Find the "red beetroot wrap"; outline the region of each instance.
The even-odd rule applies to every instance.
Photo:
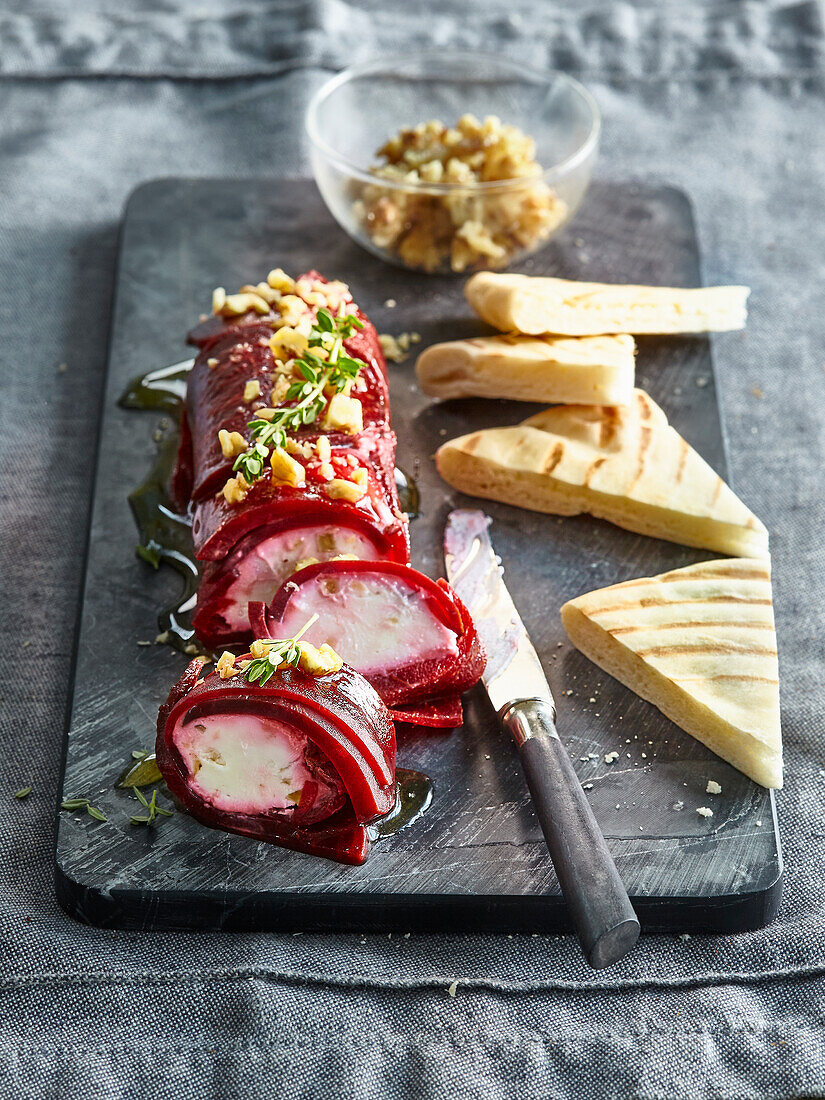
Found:
[[[218,439],[220,429],[247,435],[246,426],[256,406],[242,400],[247,381],[259,381],[262,391],[260,402],[267,404],[275,358],[268,344],[274,330],[265,317],[250,313],[228,322],[219,317],[212,317],[189,333],[189,341],[200,349],[189,376],[181,426],[181,449],[172,481],[173,497],[178,507],[203,500],[220,490],[232,473],[233,460],[224,458]],[[364,324],[344,344],[347,353],[365,363],[352,393],[361,401],[364,426],[372,439],[391,426],[386,363],[376,329],[346,293],[347,308]],[[328,285],[319,273],[312,271],[299,278]],[[352,437],[333,431],[329,442],[352,441]],[[296,433],[297,438],[315,438],[317,430]],[[308,313],[318,310],[307,306]]]
[[[192,661],[159,711],[156,747],[157,763],[170,790],[194,818],[206,825],[351,864],[364,863],[369,847],[366,824],[390,811],[395,801],[395,736],[391,716],[377,694],[361,676],[346,665],[338,672],[316,677],[290,667],[279,671],[263,686],[248,683],[238,676],[224,680],[215,671],[201,679],[202,663]],[[190,772],[176,738],[192,724],[219,715],[246,716],[259,721],[285,723],[307,742],[304,761],[314,777],[305,782],[298,803],[285,808],[251,812],[220,806],[197,789],[198,768]],[[316,792],[324,789],[325,799],[321,804]]]
[[[253,598],[268,600],[297,563],[309,557],[326,558],[342,553],[403,562],[410,560],[407,521],[400,509],[395,482],[395,436],[390,427],[386,364],[375,328],[353,302],[348,292],[337,284],[336,295],[363,324],[344,344],[348,354],[365,362],[351,393],[361,401],[364,428],[354,436],[338,431],[323,432],[330,443],[335,474],[348,480],[347,463],[366,469],[368,493],[356,502],[329,497],[319,472],[320,462],[306,464],[306,484],[297,487],[272,483],[268,470],[253,484],[243,500],[228,504],[220,490],[232,474],[233,459],[223,456],[217,433],[222,429],[248,436],[247,423],[269,395],[275,358],[268,344],[274,330],[266,318],[252,312],[229,322],[213,316],[190,333],[189,340],[201,349],[190,375],[181,426],[181,444],[171,492],[178,507],[191,509],[194,553],[203,564],[193,628],[204,644],[213,648],[250,639],[245,605]],[[313,285],[332,286],[314,271],[296,280],[299,287],[311,298]],[[315,443],[319,437],[318,422],[291,435],[302,443]],[[244,390],[248,381],[261,382],[261,400],[244,403]],[[333,543],[326,553],[318,548],[323,539]],[[307,313],[317,313],[317,307],[307,305]]]
[[[388,561],[338,561],[311,564],[294,574],[281,587],[268,609],[261,603],[249,604],[251,628],[256,637],[276,638],[289,635],[315,612],[319,617],[304,636],[315,643],[326,640],[372,684],[397,719],[414,725],[456,727],[463,720],[459,695],[478,682],[487,660],[470,614],[452,588],[443,580],[434,581],[409,566]]]

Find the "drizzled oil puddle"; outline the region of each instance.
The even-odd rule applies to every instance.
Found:
[[[431,806],[433,795],[433,782],[425,773],[397,767],[396,772],[397,789],[395,805],[391,811],[378,821],[369,826],[367,830],[370,840],[376,840],[393,834],[417,821]]]
[[[399,467],[395,466],[395,482],[401,510],[406,512],[410,521],[416,519],[420,513],[420,496],[416,480]]]
[[[147,373],[132,380],[117,403],[123,408],[177,413],[185,395],[188,376],[194,361],[189,359]]]
[[[191,623],[200,576],[192,541],[190,515],[176,511],[168,495],[168,488],[176,460],[179,443],[179,431],[173,428],[160,440],[156,458],[147,476],[128,498],[138,530],[140,542],[138,555],[156,568],[164,561],[183,577],[184,585],[181,597],[158,615],[158,626],[167,643],[182,652],[194,655],[196,643]],[[147,373],[133,380],[127,387],[119,401],[119,407],[178,414],[184,396],[191,359]]]

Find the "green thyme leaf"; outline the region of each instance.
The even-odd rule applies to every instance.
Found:
[[[136,788],[146,786],[160,782],[162,777],[157,765],[155,753],[146,754],[128,767],[117,779],[115,786],[119,788]]]
[[[100,822],[105,822],[108,820],[104,814],[97,808],[91,805],[86,805],[87,813],[94,819]]]
[[[30,786],[26,786],[19,789],[14,792],[14,797],[17,799],[25,799],[31,793],[32,789]]]
[[[130,817],[130,824],[149,824],[150,818],[146,816],[139,816],[135,815]]]
[[[59,807],[63,810],[72,811],[86,808],[89,804],[89,800],[82,798],[64,800]]]
[[[138,788],[134,788],[134,793],[136,798],[141,802],[143,806],[149,809],[149,803],[145,797],[142,793]]]
[[[162,556],[162,547],[153,539],[151,539],[144,545],[139,544],[136,548],[137,555],[157,570],[160,564]]]
[[[335,329],[335,323],[332,316],[328,310],[324,308],[318,310],[316,319],[317,327],[321,329],[324,332],[333,332]]]
[[[138,761],[144,759],[147,755],[147,750],[133,750],[131,754],[133,759],[138,760]]]

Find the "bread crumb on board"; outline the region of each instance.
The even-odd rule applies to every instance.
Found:
[[[722,788],[720,784],[713,780],[709,779],[707,783],[706,789],[706,793],[715,794],[719,794],[722,792]]]
[[[713,812],[710,808],[706,807],[698,807],[696,811],[698,815],[699,815],[705,818],[709,818],[713,816]]]
[[[422,336],[416,332],[401,332],[397,337],[390,334],[379,334],[379,340],[385,356],[389,361],[397,363],[404,361],[408,355],[411,345],[419,343]]]

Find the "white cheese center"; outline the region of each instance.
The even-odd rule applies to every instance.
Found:
[[[377,560],[380,556],[374,544],[365,536],[351,529],[328,526],[313,526],[280,532],[264,540],[246,555],[239,566],[239,574],[225,594],[232,604],[223,611],[223,615],[231,629],[244,631],[248,629],[247,606],[249,602],[260,601],[268,604],[282,584],[293,572],[298,562],[310,558],[325,561],[342,554],[351,555],[364,560]]]
[[[442,658],[457,654],[456,634],[448,628],[434,615],[420,591],[405,584],[402,579],[384,575],[354,574],[333,574],[318,577],[300,586],[289,601],[279,635],[292,636],[316,612],[320,617],[303,637],[317,645],[327,641],[345,661],[364,675],[409,665],[420,660]]]
[[[188,771],[191,788],[219,809],[242,813],[256,813],[274,809],[282,810],[295,807],[300,800],[301,792],[310,775],[304,763],[304,753],[307,742],[296,730],[276,720],[249,714],[217,714],[198,717],[186,723],[179,722],[174,733],[174,740]]]

